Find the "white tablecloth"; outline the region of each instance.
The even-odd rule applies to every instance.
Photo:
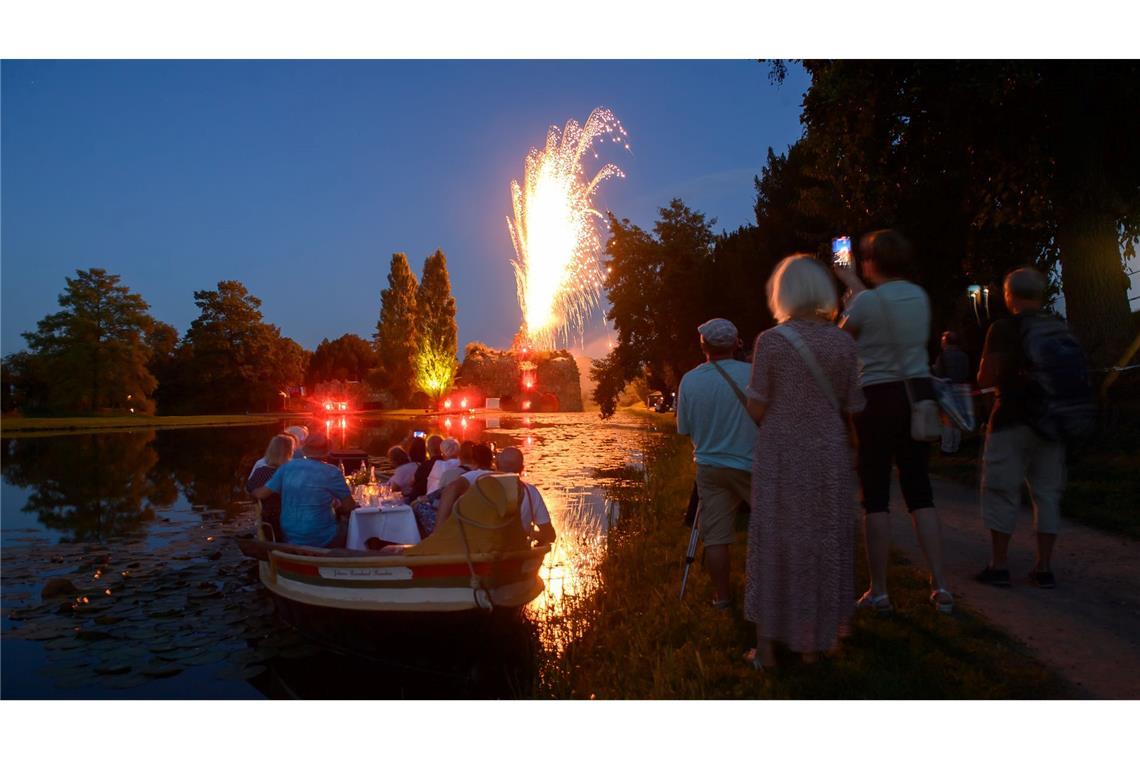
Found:
[[[347,538],[347,548],[357,550],[366,550],[366,540],[376,537],[386,541],[403,544],[419,544],[420,537],[413,512],[410,506],[400,503],[386,503],[379,507],[361,507],[350,513]]]

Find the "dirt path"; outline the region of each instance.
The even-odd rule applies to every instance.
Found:
[[[993,588],[972,580],[988,559],[989,536],[981,522],[975,489],[942,480],[934,480],[935,501],[942,518],[946,567],[955,597],[1025,643],[1035,656],[1069,681],[1082,695],[1097,698],[1140,698],[1140,543],[1063,520],[1053,559],[1058,586],[1047,591],[1035,587],[1025,578],[1033,563],[1034,536],[1028,507],[1020,516],[1010,549],[1011,588]],[[891,503],[893,544],[919,566],[925,565],[896,485]]]

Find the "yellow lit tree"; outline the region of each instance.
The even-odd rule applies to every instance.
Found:
[[[433,346],[428,340],[422,340],[416,361],[416,377],[418,387],[426,393],[435,405],[451,389],[456,373],[456,358],[454,354],[438,346]]]

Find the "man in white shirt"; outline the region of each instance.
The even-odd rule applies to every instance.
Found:
[[[523,454],[518,448],[508,447],[500,451],[497,458],[499,472],[518,474],[520,482],[525,488],[519,505],[521,521],[528,536],[543,544],[552,544],[556,537],[556,533],[552,525],[549,513],[542,497],[536,487],[522,480],[522,476],[525,468]]]
[[[454,438],[448,438],[440,443],[440,458],[436,460],[427,479],[427,494],[431,494],[442,487],[441,480],[445,472],[459,466],[458,454],[460,449],[460,442]]]

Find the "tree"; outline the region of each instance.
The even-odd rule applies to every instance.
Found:
[[[328,381],[363,381],[377,364],[376,354],[372,344],[353,334],[345,334],[333,341],[324,340],[319,344],[308,365],[305,383],[309,387]]]
[[[403,253],[393,253],[391,261],[387,288],[381,291],[381,309],[375,337],[379,368],[373,380],[374,384],[387,386],[401,404],[407,403],[412,393],[415,374],[415,358],[418,346],[416,302],[418,283]]]
[[[1133,62],[812,62],[805,63],[813,81],[804,101],[805,147],[813,165],[805,173],[829,184],[842,209],[834,218],[850,232],[895,225],[908,234],[923,255],[919,265],[935,306],[935,318],[949,314],[968,282],[996,283],[1009,268],[1029,262],[1051,273],[1059,260],[1068,316],[1094,361],[1111,362],[1128,337],[1129,312],[1122,258],[1132,257],[1140,223],[1140,147],[1133,134],[1140,111],[1140,64]]]
[[[62,311],[47,316],[38,322],[36,332],[23,333],[30,350],[42,363],[43,377],[52,378],[45,405],[54,410],[87,413],[103,410],[130,410],[145,414],[153,411],[152,396],[157,382],[147,367],[152,352],[145,339],[152,324],[146,301],[119,283],[120,278],[99,268],[77,271],[75,278],[66,278],[66,289],[58,298]]]
[[[418,328],[417,385],[435,401],[452,387],[457,367],[457,332],[455,300],[452,296],[445,255],[440,249],[425,260],[423,274],[416,297],[417,323]]]
[[[289,386],[301,384],[304,374],[304,350],[292,340],[281,336],[278,327],[262,322],[260,300],[250,294],[242,283],[235,281],[220,281],[217,290],[195,291],[194,299],[201,312],[187,331],[180,354],[180,373],[185,377],[188,387],[186,403],[195,411],[262,411],[280,407],[282,391]]]

